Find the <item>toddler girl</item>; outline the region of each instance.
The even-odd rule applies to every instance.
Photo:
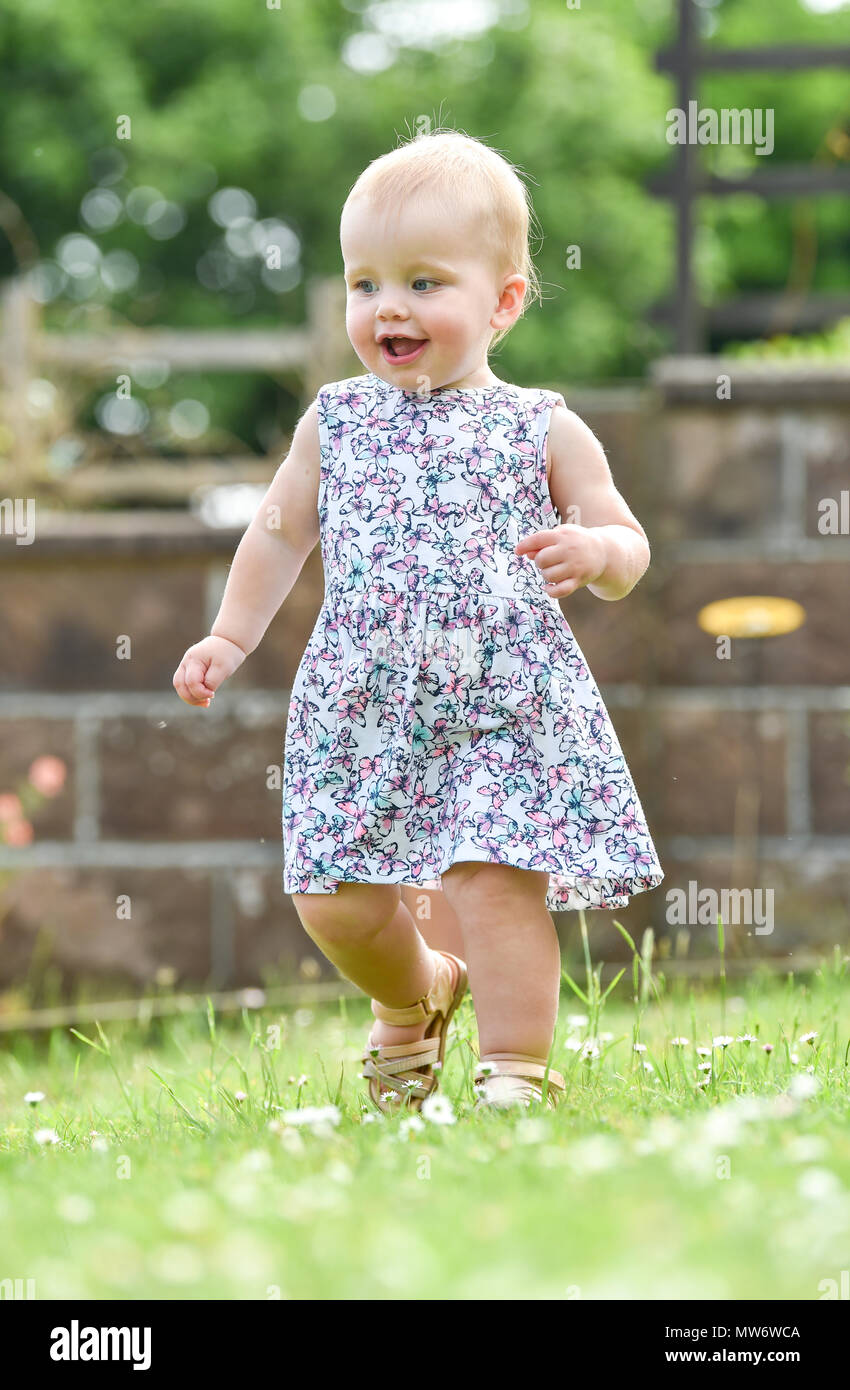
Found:
[[[528,247],[530,206],[518,172],[496,150],[459,132],[441,131],[408,142],[370,163],[344,202],[340,234],[347,289],[347,332],[365,373],[324,385],[297,424],[290,449],[237,550],[212,633],[187,651],[173,680],[181,699],[207,707],[220,685],[256,647],[318,540],[326,576],[323,604],[293,683],[285,737],[283,797],[284,883],[306,931],[337,969],[370,995],[375,1020],[362,1058],[370,1095],[381,1111],[419,1107],[438,1085],[450,1019],[471,984],[479,1032],[478,1105],[499,1107],[562,1095],[564,1079],[550,1064],[560,985],[559,943],[550,910],[620,907],[664,878],[637,794],[603,701],[557,601],[585,585],[601,600],[622,599],[640,579],[651,559],[646,534],[614,486],[602,448],[558,392],[510,385],[493,375],[487,357],[539,290]],[[430,949],[410,911],[412,893],[437,884],[460,925],[463,953]]]

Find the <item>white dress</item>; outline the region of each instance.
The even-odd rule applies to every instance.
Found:
[[[324,385],[317,395],[321,459],[318,506],[326,593],[293,684],[285,734],[283,792],[284,892],[335,892],[339,881],[439,886],[441,873],[456,861],[492,861],[550,873],[546,904],[551,911],[623,907],[630,896],[656,887],[664,877],[632,778],[604,703],[566,619],[531,556],[513,554],[520,538],[561,523],[547,490],[546,443],[552,407],[564,399],[558,392],[507,385],[437,389],[424,399],[369,373]]]

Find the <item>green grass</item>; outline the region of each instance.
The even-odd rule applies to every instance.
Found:
[[[399,1117],[370,1120],[358,1058],[371,1020],[366,1000],[292,1011],[246,1011],[230,1020],[206,1014],[80,1030],[8,1038],[0,1054],[0,1279],[33,1279],[36,1298],[289,1299],[666,1299],[703,1298],[817,1300],[850,1264],[850,1144],[847,1077],[849,981],[839,952],[810,978],[754,976],[727,989],[695,988],[648,974],[652,941],[605,999],[606,983],[587,961],[586,980],[565,987],[551,1063],[566,1077],[567,1095],[557,1111],[474,1113],[471,1085],[476,1038],[471,999],[464,1000],[449,1046],[443,1086],[457,1120],[412,1127]],[[286,1110],[338,1106],[339,1123],[314,1126],[284,1122]],[[53,1130],[59,1142],[37,1142],[38,1130]],[[756,1039],[712,1045],[719,1035]],[[26,1092],[44,1092],[37,1104],[24,1102]]]

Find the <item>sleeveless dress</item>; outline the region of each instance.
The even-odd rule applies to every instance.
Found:
[[[283,775],[284,892],[335,893],[339,882],[378,882],[440,887],[440,875],[456,861],[491,861],[549,873],[546,904],[550,911],[623,907],[630,896],[656,887],[664,877],[633,782],[603,701],[557,600],[546,594],[542,574],[530,556],[512,553],[522,536],[561,524],[547,489],[546,448],[551,412],[561,393],[506,384],[432,390],[427,398],[391,385],[372,372],[327,384],[317,394],[321,463],[318,504],[325,589],[322,606],[293,682],[285,735]]]

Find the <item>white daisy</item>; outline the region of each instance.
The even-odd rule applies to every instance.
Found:
[[[670,1040],[671,1046],[685,1046],[689,1045],[689,1039],[682,1037],[675,1037]]]
[[[696,1050],[697,1055],[707,1057],[711,1057],[711,1049],[707,1047],[697,1047]]]
[[[795,1099],[808,1099],[815,1095],[820,1087],[819,1080],[811,1073],[801,1073],[791,1078],[788,1088],[788,1093]]]
[[[35,1141],[40,1145],[51,1144],[57,1144],[61,1142],[58,1135],[54,1129],[40,1129],[34,1132]]]
[[[322,1107],[303,1107],[299,1109],[281,1110],[280,1119],[283,1124],[298,1126],[323,1126],[328,1125],[335,1126],[339,1124],[341,1117],[339,1110],[334,1104]]]
[[[421,1106],[421,1112],[425,1119],[432,1123],[441,1125],[446,1124],[454,1124],[457,1120],[450,1101],[445,1095],[436,1094],[426,1097]]]
[[[400,1120],[398,1128],[399,1135],[405,1137],[411,1132],[424,1130],[426,1126],[424,1122],[419,1115],[415,1114]]]
[[[815,1030],[802,1034],[798,1040],[801,1043],[808,1043],[811,1045],[818,1034]]]
[[[698,1070],[710,1073],[712,1069],[712,1062],[707,1062],[705,1063],[700,1063],[698,1066]]]
[[[713,1038],[713,1047],[718,1048],[724,1048],[726,1047],[735,1041],[734,1037],[727,1035],[721,1035]]]
[[[646,1045],[640,1042],[635,1042],[633,1045],[633,1050],[637,1053],[644,1053],[647,1049]]]
[[[757,1037],[746,1033],[739,1036],[736,1041],[750,1045],[749,1044],[757,1041]]]
[[[25,1094],[24,1099],[25,1103],[32,1105],[36,1105],[45,1099],[45,1093],[38,1091],[32,1091]]]

